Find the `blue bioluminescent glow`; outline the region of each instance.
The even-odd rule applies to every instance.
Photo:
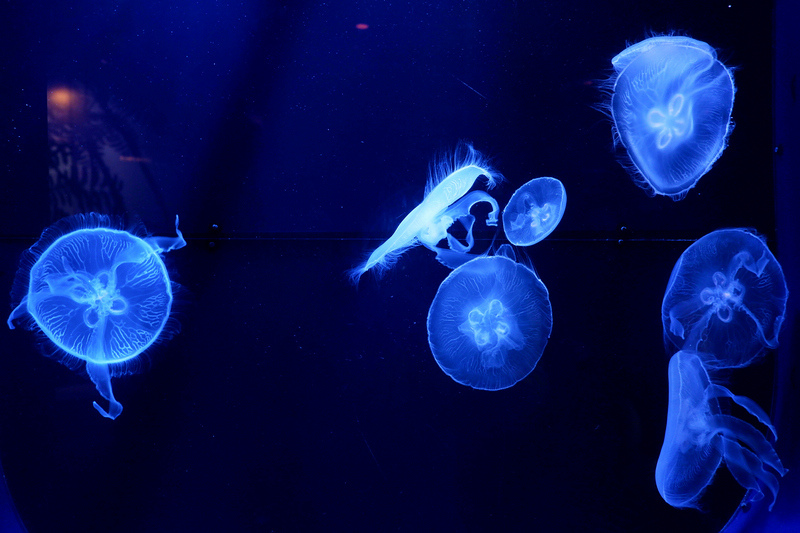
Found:
[[[542,355],[552,328],[552,313],[547,289],[533,271],[505,255],[476,258],[455,269],[442,283],[430,307],[427,322],[429,344],[435,359],[444,372],[458,383],[482,390],[498,390],[510,387],[528,375],[535,367]]]
[[[707,234],[684,251],[673,269],[662,304],[662,319],[665,341],[676,349],[702,353],[707,366],[714,368],[740,367],[748,365],[768,348],[777,348],[779,333],[784,320],[788,292],[782,268],[766,245],[763,239],[744,229],[724,229]]]
[[[45,230],[37,243],[23,255],[15,283],[14,296],[19,303],[10,314],[7,323],[13,330],[15,321],[21,319],[29,329],[38,329],[55,345],[63,363],[70,367],[85,362],[87,372],[99,392],[109,403],[108,412],[95,401],[94,406],[101,415],[114,420],[121,412],[123,406],[113,397],[111,377],[134,372],[137,367],[137,358],[160,337],[170,333],[166,329],[173,301],[173,289],[161,254],[187,245],[175,220],[177,237],[142,237],[121,229],[121,223],[105,215],[90,213],[65,218]]]
[[[774,440],[775,432],[767,414],[752,400],[734,394],[726,388],[712,383],[700,357],[690,352],[680,351],[672,357],[669,364],[669,399],[666,432],[656,468],[655,479],[658,490],[665,501],[675,507],[698,507],[698,501],[703,491],[710,483],[718,467],[723,460],[738,483],[748,490],[747,501],[761,500],[767,491],[772,495],[771,510],[778,492],[779,480],[768,468],[782,476],[787,472],[769,440],[751,424],[722,412],[720,402],[726,398],[743,408],[767,428]]]
[[[390,268],[401,254],[411,247],[421,244],[437,253],[437,259],[450,268],[454,268],[470,258],[466,255],[474,245],[472,229],[475,217],[468,212],[472,206],[480,202],[487,202],[493,207],[487,218],[486,225],[497,225],[499,213],[499,207],[495,199],[483,191],[469,191],[479,177],[484,176],[487,181],[487,188],[492,188],[503,178],[490,167],[486,159],[469,144],[463,144],[457,149],[452,157],[436,164],[430,175],[423,201],[404,218],[390,238],[373,251],[364,263],[349,272],[351,280],[356,284],[364,273],[373,268],[381,272]],[[466,229],[466,246],[446,231],[454,222],[460,219]],[[439,247],[439,242],[446,239],[449,249]]]
[[[549,177],[540,177],[532,180],[522,186],[514,192],[508,204],[503,211],[503,226],[507,239],[513,244],[520,246],[530,246],[542,240],[552,232],[561,220],[566,208],[566,192],[562,183],[557,179]]]
[[[610,109],[615,126],[615,138],[625,146],[639,184],[654,193],[671,197],[680,200],[712,166],[722,153],[732,128],[731,117],[735,90],[732,73],[717,58],[716,51],[706,43],[683,36],[660,36],[650,38],[629,47],[611,60],[615,71]]]

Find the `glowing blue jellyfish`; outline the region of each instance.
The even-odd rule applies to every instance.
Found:
[[[655,471],[656,484],[661,495],[668,504],[677,507],[698,507],[698,501],[703,491],[710,483],[722,459],[739,484],[748,489],[747,501],[761,500],[767,490],[772,496],[771,510],[779,489],[778,479],[767,467],[782,476],[787,472],[771,444],[763,434],[747,422],[723,413],[720,407],[720,400],[728,399],[742,407],[767,428],[775,439],[775,430],[766,413],[751,399],[736,395],[724,387],[712,383],[699,356],[682,350],[672,357],[669,364],[669,398],[666,433]]]
[[[530,181],[514,192],[508,204],[503,211],[503,226],[507,239],[513,244],[520,246],[529,246],[541,241],[553,231],[560,221],[566,208],[566,192],[562,183],[557,179],[549,177],[542,177]]]
[[[493,207],[487,218],[486,225],[497,225],[499,208],[495,199],[483,191],[469,191],[479,177],[484,176],[487,181],[487,188],[492,189],[502,178],[472,146],[467,144],[458,147],[452,161],[440,162],[431,173],[426,189],[424,200],[404,218],[391,237],[371,253],[367,260],[358,267],[349,272],[351,280],[356,284],[364,273],[373,268],[384,271],[390,268],[401,254],[411,247],[421,244],[437,253],[437,260],[453,269],[470,258],[466,255],[474,245],[472,229],[475,219],[469,212],[472,206],[480,202],[487,202]],[[466,229],[466,246],[446,231],[459,219]],[[446,239],[450,249],[439,247],[439,242]]]
[[[672,272],[662,304],[662,320],[665,340],[676,348],[704,353],[707,367],[717,368],[746,366],[763,353],[765,349],[777,347],[779,333],[784,320],[788,292],[782,268],[761,238],[743,229],[725,229],[712,232],[695,242],[681,255]]]
[[[23,254],[12,295],[19,303],[10,314],[7,323],[13,329],[15,320],[21,319],[29,329],[38,329],[57,347],[62,363],[73,368],[85,361],[87,373],[102,397],[109,401],[108,411],[93,402],[98,413],[113,420],[122,412],[122,406],[113,396],[110,377],[136,372],[139,356],[161,336],[170,334],[167,325],[173,300],[173,288],[160,254],[186,246],[176,220],[176,237],[141,237],[123,230],[119,222],[105,215],[91,213],[65,218],[45,230],[37,243]]]
[[[615,125],[615,136],[626,148],[635,171],[644,181],[638,180],[640,185],[656,193],[680,200],[711,167],[723,151],[732,128],[731,117],[735,90],[732,72],[717,59],[716,51],[704,42],[682,36],[662,36],[650,38],[629,47],[611,60],[616,73],[610,109]]]
[[[547,289],[533,271],[510,258],[510,247],[505,246],[500,255],[476,258],[455,269],[442,283],[430,307],[427,322],[429,346],[441,369],[458,383],[482,390],[498,390],[510,387],[528,375],[535,367],[542,355],[552,328],[552,313]]]

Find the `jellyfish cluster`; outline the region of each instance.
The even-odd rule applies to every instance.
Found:
[[[41,334],[56,349],[45,352],[53,353],[69,368],[83,367],[100,394],[109,404],[108,410],[93,401],[93,406],[104,418],[115,419],[122,411],[122,406],[113,395],[111,377],[134,373],[141,367],[139,359],[148,347],[172,334],[168,324],[172,307],[174,286],[170,279],[162,257],[163,253],[183,247],[186,243],[175,220],[176,237],[148,236],[142,227],[127,232],[120,221],[105,215],[90,213],[68,217],[47,228],[39,239],[23,256],[16,277],[12,298],[18,302],[6,322],[12,330],[17,322]]]
[[[435,252],[437,261],[453,270],[440,285],[429,310],[427,321],[429,346],[436,362],[445,373],[458,383],[482,390],[499,390],[509,388],[531,373],[541,357],[552,330],[552,312],[547,289],[532,267],[519,262],[510,244],[502,244],[492,256],[489,252],[480,255],[470,254],[474,245],[473,226],[476,218],[469,211],[475,203],[486,202],[492,207],[485,224],[498,226],[499,204],[486,191],[470,190],[482,175],[490,190],[503,179],[471,145],[463,145],[457,149],[450,165],[438,169],[430,178],[423,201],[405,217],[390,238],[373,251],[362,264],[350,271],[350,279],[357,284],[362,275],[374,267],[380,275],[389,268],[406,249],[421,244]],[[540,241],[552,232],[562,218],[566,205],[566,192],[561,182],[554,178],[545,177],[531,180],[516,191],[503,211],[503,225],[508,241],[517,246],[528,246]],[[466,245],[447,231],[457,220],[466,230]]]
[[[723,152],[732,129],[731,114],[736,90],[731,70],[718,60],[716,51],[706,43],[684,36],[655,36],[630,46],[611,60],[615,73],[609,84],[612,95],[608,108],[614,123],[614,138],[626,148],[632,175],[638,184],[653,194],[665,195],[679,201],[708,172]]]
[[[779,490],[779,480],[786,472],[773,446],[778,436],[767,414],[751,399],[736,395],[720,383],[724,372],[750,365],[777,345],[777,338],[784,318],[788,293],[782,269],[762,238],[745,229],[722,229],[704,236],[684,251],[673,269],[662,304],[662,319],[665,343],[670,350],[677,350],[669,362],[669,398],[666,431],[655,473],[656,484],[663,499],[674,507],[698,507],[700,497],[723,461],[737,482],[747,489],[746,502],[759,501],[769,494],[771,511]],[[733,404],[743,408],[762,429],[729,413]]]

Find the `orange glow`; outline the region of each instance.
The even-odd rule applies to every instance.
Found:
[[[73,90],[68,88],[60,87],[51,90],[48,94],[48,105],[53,108],[63,111],[65,111],[76,104],[78,99],[78,94]]]
[[[354,27],[359,30],[365,30],[369,28],[369,25],[364,23],[359,23]]]
[[[120,161],[126,162],[145,163],[150,163],[152,160],[149,158],[145,157],[127,156],[122,156],[122,155],[119,157]]]

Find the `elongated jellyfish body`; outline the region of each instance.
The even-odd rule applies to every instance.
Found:
[[[482,390],[498,390],[510,387],[528,375],[535,367],[542,355],[552,328],[552,313],[547,289],[532,270],[503,255],[476,258],[455,269],[442,283],[431,305],[427,321],[429,345],[434,356],[441,369],[458,383]]]
[[[613,80],[613,93],[609,107],[614,122],[615,136],[626,148],[637,183],[653,193],[680,200],[713,165],[723,152],[732,129],[731,118],[735,89],[732,72],[719,61],[715,50],[704,42],[681,36],[660,36],[647,39],[629,47],[611,60],[616,74]]]
[[[558,225],[566,209],[566,192],[562,183],[557,179],[549,177],[540,177],[532,180],[522,186],[514,192],[508,204],[503,211],[503,226],[507,239],[513,244],[520,246],[530,246],[546,238]]]
[[[662,319],[665,342],[678,350],[687,350],[704,354],[706,365],[713,368],[726,368],[746,366],[763,354],[765,350],[777,347],[779,333],[784,320],[788,291],[782,269],[762,238],[744,229],[723,229],[707,234],[687,248],[678,260],[672,272],[662,304]]]
[[[401,254],[410,248],[421,244],[437,253],[437,259],[451,269],[470,259],[467,255],[474,245],[472,229],[475,220],[469,209],[477,203],[486,202],[493,207],[486,220],[487,225],[497,225],[500,210],[496,200],[483,191],[470,191],[479,177],[484,176],[489,189],[493,188],[502,178],[472,146],[467,144],[459,146],[451,160],[438,164],[430,176],[423,201],[403,219],[390,238],[373,251],[361,265],[350,271],[350,278],[355,284],[367,270],[376,269],[380,273],[390,268]],[[466,230],[466,245],[461,242],[447,231],[457,220],[461,220]],[[439,247],[439,242],[447,241],[448,248]]]
[[[23,254],[12,295],[18,303],[8,318],[8,326],[13,329],[18,321],[30,329],[38,330],[54,345],[62,363],[72,368],[82,364],[99,392],[109,403],[108,411],[95,402],[94,406],[101,415],[114,420],[121,412],[123,407],[113,396],[110,377],[135,372],[139,365],[138,357],[155,342],[173,333],[168,325],[173,299],[173,287],[162,258],[162,253],[183,247],[186,243],[179,229],[176,216],[176,237],[147,237],[142,228],[133,233],[123,230],[120,222],[108,216],[90,213],[63,219],[47,229],[36,244]]]
[[[734,394],[726,388],[712,383],[700,357],[692,352],[680,351],[672,357],[669,364],[669,399],[666,431],[655,473],[656,484],[663,499],[674,507],[699,507],[699,500],[723,460],[739,484],[748,490],[746,501],[758,501],[768,493],[771,497],[770,510],[774,503],[779,487],[778,476],[783,476],[786,472],[770,440],[752,425],[740,419],[724,413],[721,404],[726,401],[741,407],[765,427],[772,440],[776,439],[775,430],[766,413],[752,400]]]

